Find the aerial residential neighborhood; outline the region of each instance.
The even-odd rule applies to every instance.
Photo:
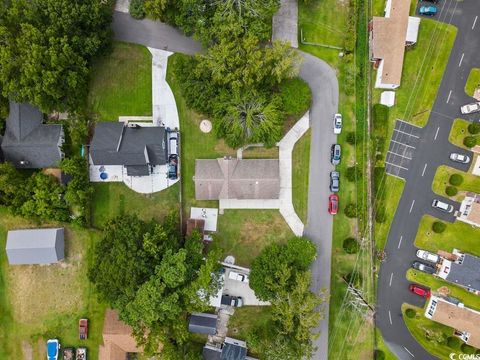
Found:
[[[480,2],[472,0],[4,0],[0,10],[0,360],[179,360],[480,359]]]

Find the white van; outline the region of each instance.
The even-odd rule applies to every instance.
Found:
[[[178,157],[178,133],[176,132],[170,132],[168,133],[169,143],[169,154],[172,155],[177,155]]]
[[[454,208],[453,205],[451,205],[436,199],[434,199],[432,203],[432,207],[448,213],[450,213],[452,212]]]

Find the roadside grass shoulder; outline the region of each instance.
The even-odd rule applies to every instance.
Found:
[[[446,187],[450,186],[449,181],[450,176],[454,174],[460,174],[463,178],[462,184],[457,187],[460,192],[456,196],[450,197],[458,200],[463,197],[463,192],[471,192],[480,193],[480,177],[474,175],[470,173],[462,172],[447,166],[443,165],[438,167],[432,185],[432,190],[436,193],[443,196],[448,196],[445,191]]]
[[[432,224],[439,220],[429,215],[424,215],[421,220],[415,241],[415,245],[420,248],[431,251],[436,253],[439,250],[451,251],[454,248],[464,251],[473,255],[480,256],[480,243],[478,240],[480,237],[480,229],[459,221],[455,221],[454,223],[448,223],[444,232],[439,234],[432,231]]]
[[[5,307],[1,310],[6,316],[2,318],[1,332],[5,332],[8,336],[0,338],[0,352],[2,359],[23,359],[22,347],[31,347],[35,359],[43,358],[46,338],[58,338],[63,346],[87,346],[90,358],[98,358],[98,347],[102,340],[103,316],[106,305],[99,302],[86,276],[87,266],[92,256],[91,251],[95,242],[99,240],[99,234],[95,231],[82,229],[64,224],[66,231],[66,258],[62,263],[46,266],[9,266],[4,254],[0,255],[1,285],[0,300]],[[6,233],[9,229],[37,227],[37,224],[12,216],[3,207],[0,211],[0,246],[5,247]],[[82,317],[89,318],[89,339],[80,343],[78,339],[78,320]],[[45,226],[56,226],[63,224],[45,224]]]
[[[307,222],[308,202],[309,171],[310,152],[311,131],[309,129],[295,145],[292,154],[292,193],[294,209],[304,224]]]
[[[470,123],[469,121],[462,119],[455,119],[449,135],[449,141],[453,144],[465,149],[467,149],[467,148],[463,143],[463,139],[467,136],[469,135],[468,130],[468,126]]]
[[[123,42],[113,41],[112,52],[96,60],[93,65],[90,77],[89,94],[87,102],[89,110],[96,115],[98,121],[118,121],[118,116],[152,116],[152,59],[149,50],[142,46]]]
[[[476,88],[480,86],[480,68],[472,68],[471,70],[465,86],[465,91],[467,95],[472,96],[474,95],[474,92]]]
[[[428,287],[434,293],[441,289],[443,294],[448,292],[448,296],[454,297],[459,300],[463,303],[468,307],[475,309],[480,309],[480,300],[479,296],[472,293],[458,286],[452,284],[444,280],[422,272],[413,269],[409,269],[406,276],[408,280]]]

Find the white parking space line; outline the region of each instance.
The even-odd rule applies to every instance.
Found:
[[[472,31],[474,29],[478,18],[478,16],[476,16],[473,23],[472,27]]]
[[[408,147],[413,149],[417,149],[415,147],[404,143],[400,142],[397,141],[392,139],[391,142],[392,142]]]
[[[434,140],[436,140],[439,132],[440,127],[437,127],[436,134],[435,132]]]
[[[412,357],[416,357],[405,347],[404,348]]]
[[[401,243],[402,243],[403,235],[401,236],[400,237],[397,249],[400,249]]]
[[[413,159],[406,156],[393,152],[389,150],[389,151],[386,152],[388,153],[399,156],[405,158],[409,160],[411,160]]]
[[[464,57],[464,53],[463,52],[458,66],[460,67],[463,61]]]
[[[398,175],[396,175],[387,171],[387,174],[394,177],[404,181],[406,180]]]
[[[392,272],[390,277],[389,286],[391,287],[393,276],[393,272]]]
[[[450,99],[452,92],[452,90],[450,90],[446,103],[448,103]]]
[[[422,172],[422,178],[424,175],[428,164],[426,163]]]
[[[409,213],[411,213],[413,209],[415,202],[415,200],[413,200],[410,208]]]
[[[408,170],[408,168],[403,167],[399,165],[391,163],[386,161],[385,164],[393,166],[406,170]]]
[[[419,138],[419,136],[414,135],[400,130],[396,129],[393,130],[407,135],[412,137]]]
[[[405,121],[400,119],[395,120],[398,122],[401,122],[413,127],[415,127],[421,129],[421,127],[411,123]]]
[[[389,317],[390,325],[392,325],[392,319],[390,310],[388,311]]]

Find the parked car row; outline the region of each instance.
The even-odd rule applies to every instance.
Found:
[[[336,194],[340,189],[340,173],[337,171],[331,171],[330,174],[330,190],[333,194],[329,195],[328,206],[328,211],[332,216],[338,213],[339,196]],[[335,166],[340,164],[341,158],[341,146],[338,144],[333,144],[331,147],[331,154],[330,159],[331,163]],[[333,133],[337,135],[341,134],[343,123],[343,119],[341,114],[336,113],[333,118]]]

